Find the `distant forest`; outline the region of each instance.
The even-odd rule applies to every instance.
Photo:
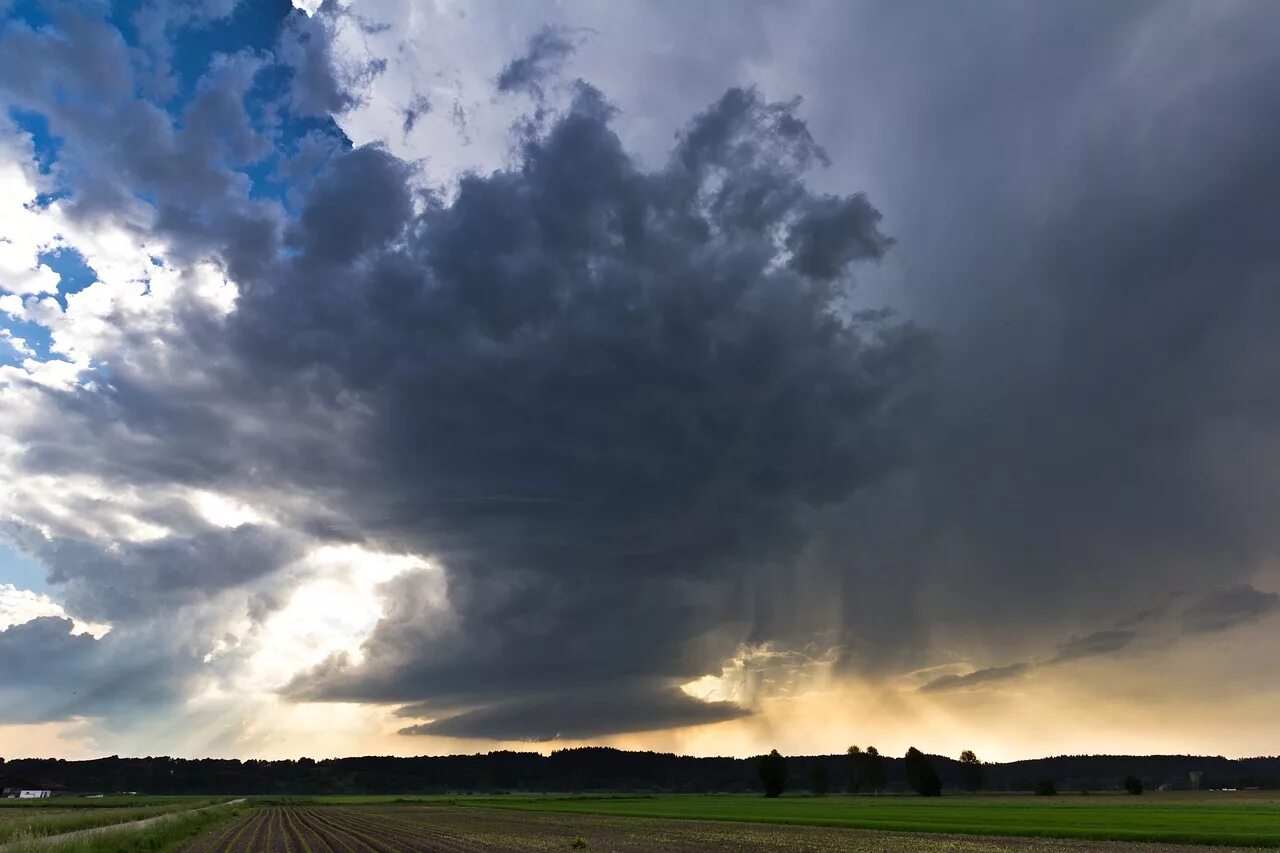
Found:
[[[111,757],[82,761],[39,759],[0,760],[0,774],[52,780],[72,792],[135,792],[151,794],[345,794],[539,792],[762,792],[760,759],[706,758],[590,747],[555,751],[548,755],[509,751],[437,757],[358,757],[316,760],[307,758],[281,761]],[[968,764],[943,756],[926,756],[947,791],[976,788],[998,791],[1032,791],[1050,781],[1058,794],[1121,789],[1127,776],[1141,779],[1145,788],[1280,788],[1280,756],[1242,759],[1175,755],[1171,756],[1065,756],[1003,763]],[[871,785],[866,782],[866,753],[786,757],[786,790],[806,793],[817,778],[830,793],[875,788],[887,793],[909,791],[903,758],[882,757]]]

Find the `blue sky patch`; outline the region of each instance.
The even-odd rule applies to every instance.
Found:
[[[39,255],[39,262],[47,265],[61,277],[56,298],[65,311],[67,305],[67,296],[81,291],[97,280],[96,272],[86,264],[83,256],[78,250],[68,247],[60,247],[52,251],[44,252]]]
[[[48,174],[52,165],[58,158],[60,142],[50,131],[46,117],[40,113],[12,107],[9,111],[10,117],[19,128],[31,136],[38,166],[41,173]]]
[[[26,589],[46,594],[49,588],[43,567],[35,561],[4,543],[0,543],[0,583],[8,583],[20,589]]]

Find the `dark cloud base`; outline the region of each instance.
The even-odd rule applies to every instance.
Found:
[[[494,705],[477,710],[449,716],[400,729],[400,734],[534,741],[551,741],[559,739],[587,739],[620,732],[639,732],[720,722],[745,716],[748,710],[728,702],[708,702],[694,699],[674,687],[617,685],[602,689],[569,691]],[[401,716],[431,716],[435,711],[429,702],[423,707],[407,707],[401,710]]]

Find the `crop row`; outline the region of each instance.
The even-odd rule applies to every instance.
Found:
[[[373,810],[354,808],[280,806],[257,808],[183,848],[188,853],[241,853],[245,851],[270,851],[276,853],[391,853],[398,851],[473,851],[476,847],[453,834],[436,828],[418,814],[412,815],[395,814],[393,810]]]

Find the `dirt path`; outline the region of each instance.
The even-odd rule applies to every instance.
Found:
[[[137,820],[111,824],[58,834],[43,836],[0,844],[0,851],[35,845],[80,839],[120,831],[138,831],[188,814],[245,802],[244,797],[224,802],[202,807],[163,814]]]

